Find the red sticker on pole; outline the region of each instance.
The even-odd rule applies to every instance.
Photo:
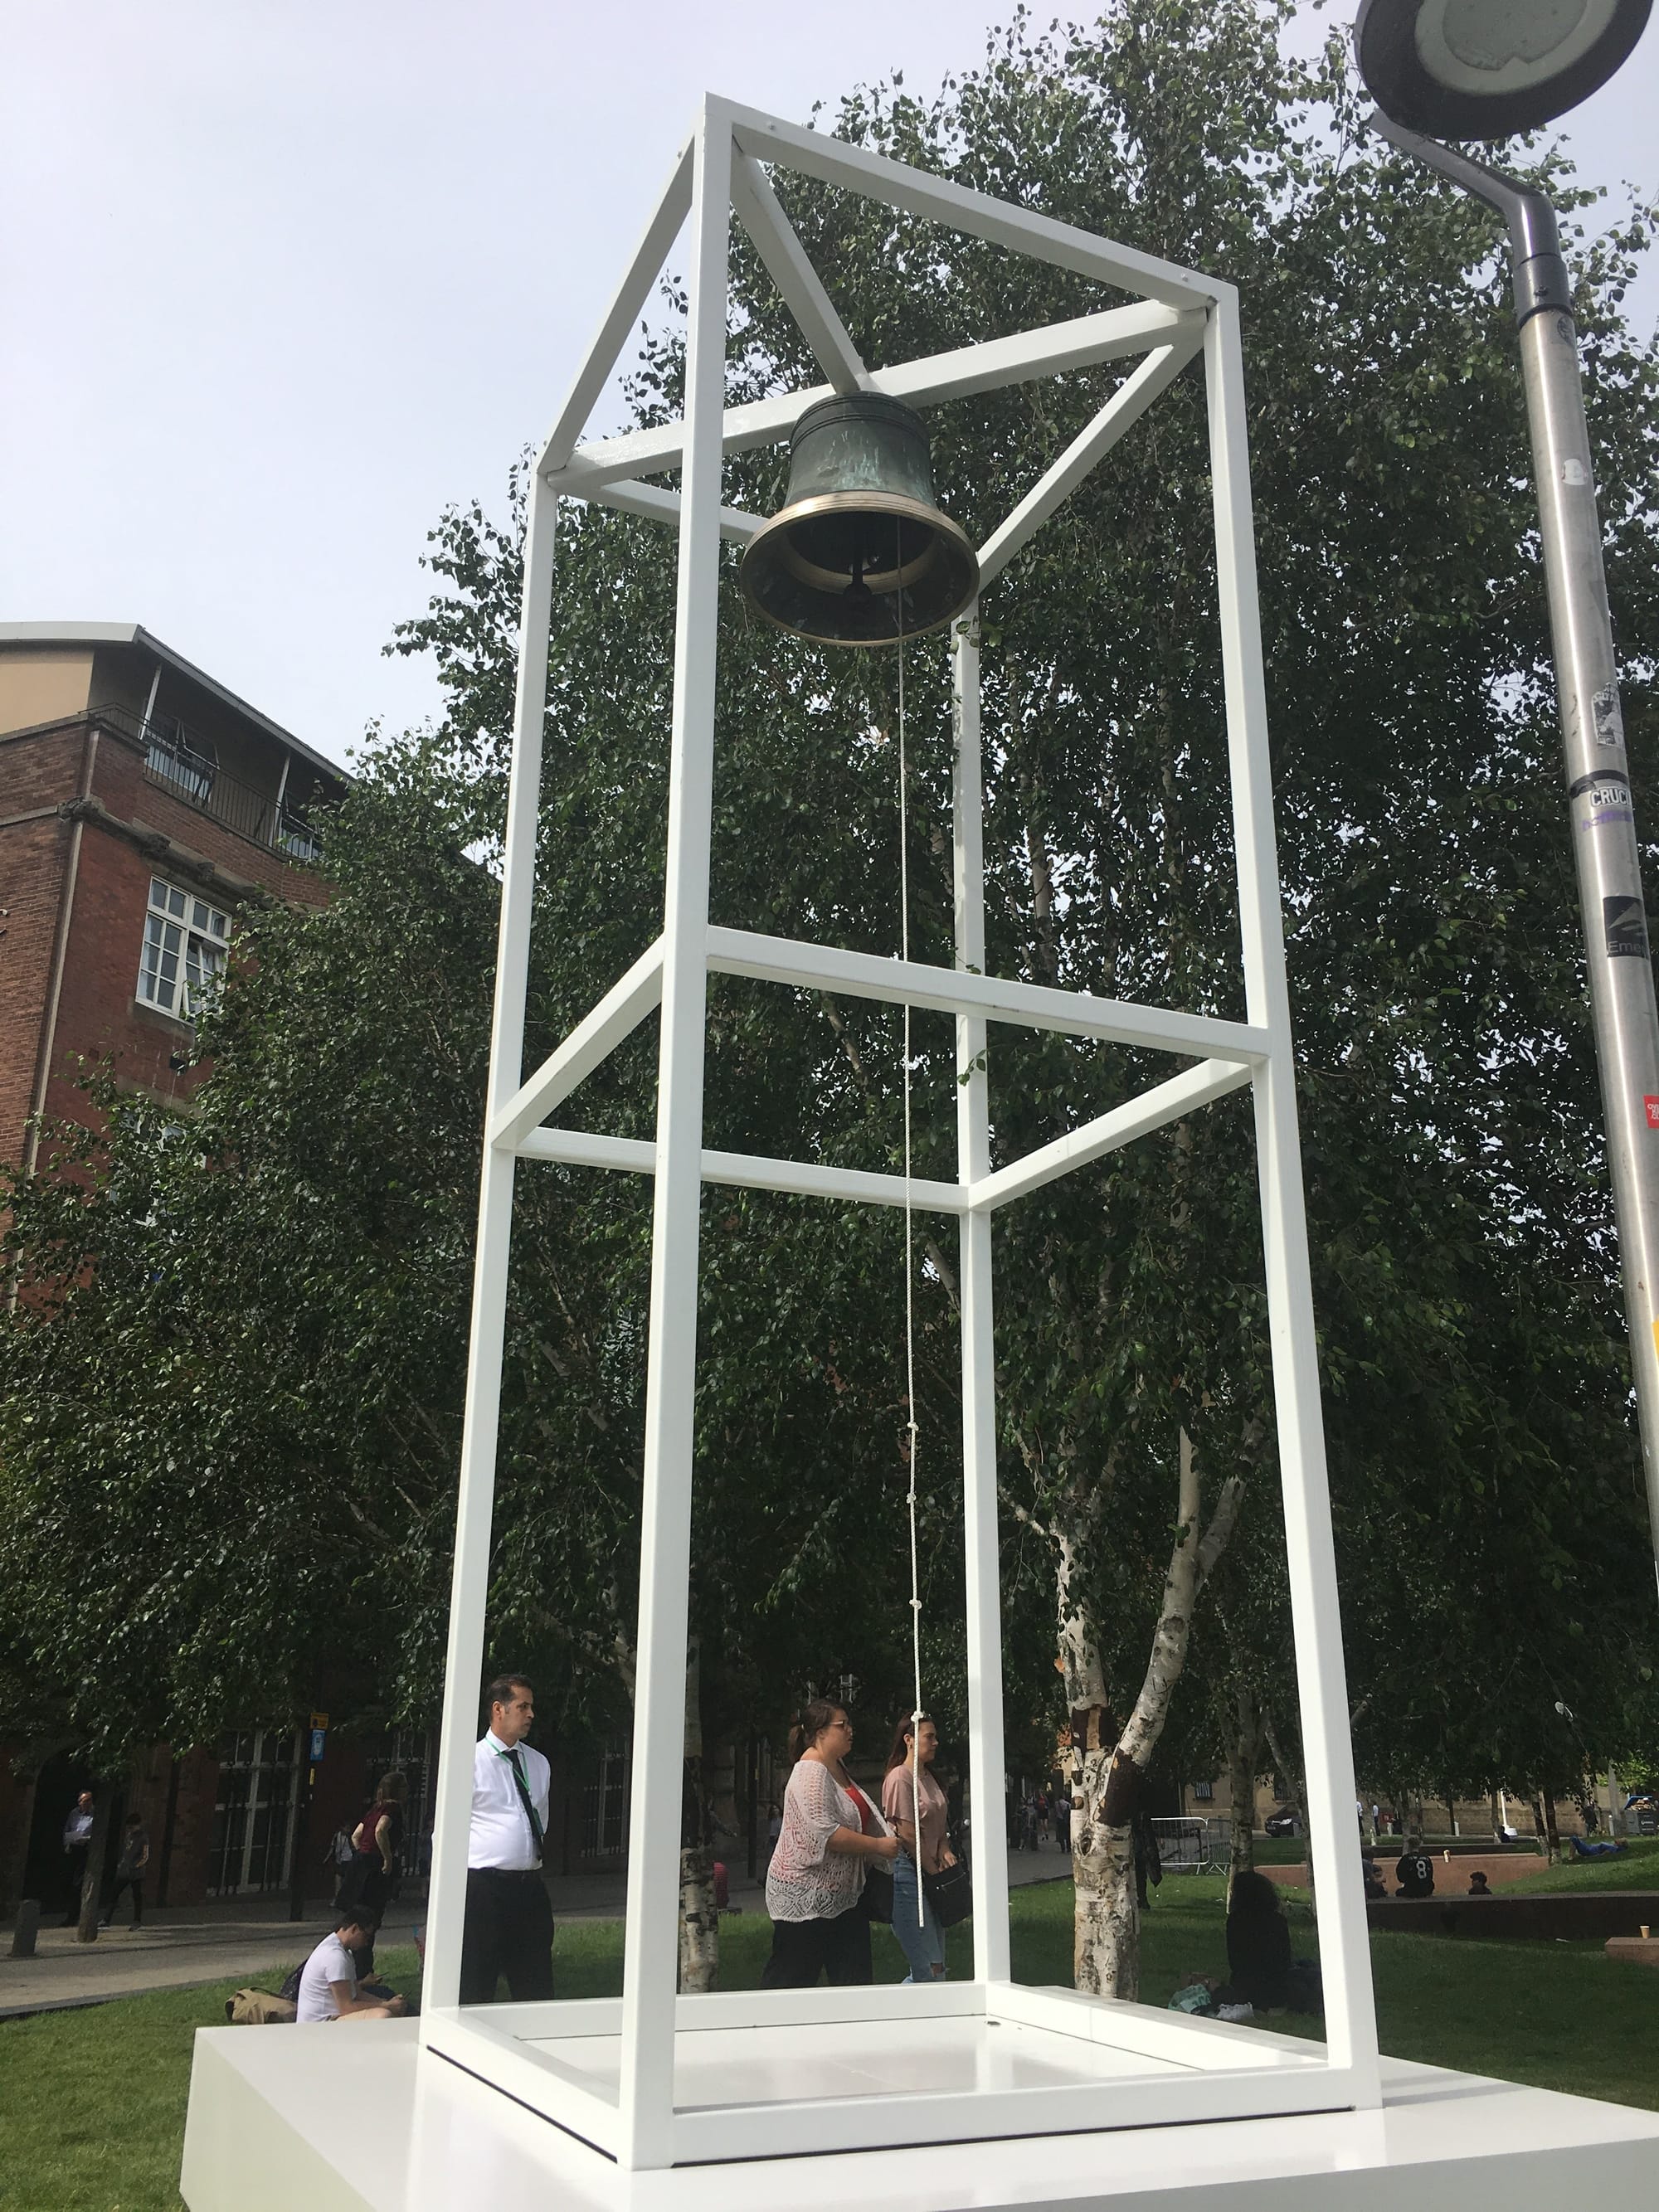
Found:
[[[1651,1129],[1659,1129],[1659,1096],[1644,1095],[1644,1104],[1647,1125]]]

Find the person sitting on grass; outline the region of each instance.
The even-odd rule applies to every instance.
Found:
[[[1396,1895],[1410,1899],[1427,1899],[1434,1893],[1435,1885],[1433,1863],[1419,1844],[1408,1841],[1407,1849],[1396,1863],[1395,1874],[1399,1887]]]
[[[1285,2008],[1303,2013],[1323,2010],[1318,1963],[1292,1957],[1289,1927],[1274,1885],[1261,1873],[1247,1869],[1234,1875],[1226,1919],[1226,1943],[1230,1978],[1214,1994],[1218,2005],[1250,2004],[1257,2012]]]
[[[386,1999],[359,1995],[356,1954],[372,1949],[378,1922],[358,1906],[346,1906],[337,1911],[334,1931],[314,1948],[301,1973],[296,2021],[301,2024],[339,2020],[398,2018],[406,2010],[404,1999],[395,1994]]]
[[[1472,1872],[1467,1894],[1471,1897],[1490,1897],[1492,1893],[1490,1889],[1487,1875],[1484,1870],[1476,1869]]]

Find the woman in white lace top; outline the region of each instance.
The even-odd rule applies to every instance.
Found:
[[[818,1699],[805,1708],[795,1735],[801,1750],[785,1793],[781,1830],[768,1869],[765,1901],[773,1923],[773,1953],[762,1978],[765,1987],[814,1986],[823,1973],[833,1986],[868,1983],[872,1979],[868,1922],[860,1904],[866,1862],[892,1861],[901,1848],[874,1805],[853,1782],[845,1764],[854,1737],[844,1707]]]

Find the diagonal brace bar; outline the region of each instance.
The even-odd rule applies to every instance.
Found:
[[[591,494],[594,501],[610,508],[678,527],[681,506],[680,493],[666,488],[626,479],[608,482]],[[721,537],[745,545],[764,526],[764,519],[739,509],[723,507],[718,513]]]
[[[1145,1048],[1223,1059],[1251,1066],[1266,1056],[1270,1041],[1266,1030],[1211,1017],[1170,1012],[1058,989],[719,927],[709,928],[707,943],[709,970],[814,990],[841,989],[857,996],[1069,1034],[1100,1038]]]
[[[842,396],[854,393],[869,383],[864,363],[795,232],[758,163],[738,153],[732,166],[732,204],[736,212],[833,390]]]
[[[538,461],[538,472],[545,473],[564,467],[635,323],[641,317],[668,253],[690,209],[695,142],[691,140],[682,149],[664,191]]]
[[[981,592],[1066,499],[1109,449],[1126,434],[1183,368],[1202,343],[1200,327],[1153,351],[1133,373],[987,541],[979,554]]]
[[[705,1150],[702,1155],[701,1178],[707,1183],[898,1207],[906,1203],[906,1184],[903,1176],[751,1155]],[[647,1175],[656,1172],[656,1146],[647,1141],[622,1139],[586,1132],[544,1127],[531,1130],[518,1147],[520,1156],[569,1165],[591,1166]],[[959,1214],[967,1212],[972,1194],[963,1186],[913,1176],[908,1186],[911,1205],[926,1210]]]
[[[522,1147],[523,1139],[659,1006],[662,992],[663,946],[659,938],[632,966],[504,1105],[489,1127],[489,1144],[510,1151]]]
[[[1043,1146],[1007,1167],[979,1179],[970,1188],[974,1211],[994,1209],[1179,1118],[1184,1114],[1243,1086],[1254,1079],[1250,1066],[1212,1060],[1178,1075]]]

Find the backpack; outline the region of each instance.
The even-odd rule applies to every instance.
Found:
[[[237,1990],[225,2002],[226,2019],[231,2024],[274,2024],[295,2022],[297,2015],[297,2005],[288,1998],[249,1986]]]

